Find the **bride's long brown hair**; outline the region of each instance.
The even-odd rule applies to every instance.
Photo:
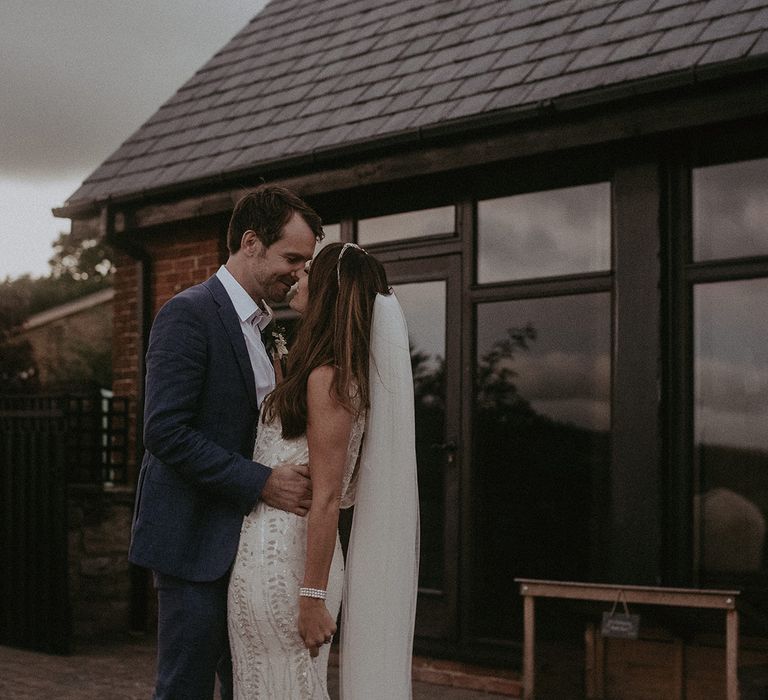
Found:
[[[316,366],[330,365],[337,369],[332,386],[333,397],[352,413],[369,408],[369,346],[374,302],[377,293],[387,294],[389,290],[383,266],[374,257],[355,247],[349,247],[338,261],[344,244],[332,243],[323,248],[311,263],[308,280],[308,300],[288,357],[286,378],[266,399],[263,406],[266,421],[280,417],[283,437],[289,439],[305,434],[307,426],[307,379]]]

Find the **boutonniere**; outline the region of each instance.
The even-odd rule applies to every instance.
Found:
[[[283,327],[276,324],[274,328],[271,331],[273,351],[278,360],[282,361],[288,354],[287,342],[284,334],[285,330]]]
[[[273,322],[266,327],[262,333],[262,339],[268,353],[275,358],[282,361],[288,355],[288,350],[286,338],[286,331],[283,325]]]

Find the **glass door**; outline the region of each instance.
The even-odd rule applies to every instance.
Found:
[[[455,639],[457,635],[457,598],[459,535],[460,417],[459,405],[461,331],[460,260],[456,254],[386,263],[388,278],[403,308],[408,326],[414,377],[417,452],[421,518],[421,551],[416,636],[446,640]]]

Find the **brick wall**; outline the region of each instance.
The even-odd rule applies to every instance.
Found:
[[[112,353],[113,373],[113,391],[116,396],[123,396],[129,399],[129,417],[127,448],[127,478],[130,485],[135,484],[136,474],[136,419],[138,386],[137,377],[140,338],[137,315],[139,294],[138,286],[140,264],[123,253],[118,253],[115,257],[116,272],[114,278]]]
[[[227,259],[224,238],[228,217],[209,217],[151,230],[143,237],[143,245],[151,257],[151,313],[153,317],[162,305],[176,293],[208,278]],[[141,339],[138,318],[140,263],[120,251],[116,256],[113,350],[113,390],[116,395],[132,398],[131,414],[135,416],[139,408],[136,404],[139,386],[138,368]],[[137,474],[136,455],[136,419],[130,423],[129,438],[129,484],[135,483]]]
[[[189,223],[148,239],[146,247],[153,260],[152,280],[153,294],[153,315],[171,297],[186,288],[205,280],[216,271],[225,258],[221,240],[223,233],[222,222],[214,220],[202,220]]]
[[[28,340],[32,347],[41,382],[46,389],[57,390],[63,386],[73,389],[91,385],[103,376],[97,369],[100,361],[108,362],[112,332],[113,308],[111,300],[105,299],[97,303],[88,301],[110,290],[104,290],[88,297],[81,298],[31,317],[22,336]],[[70,310],[56,318],[44,319],[51,313],[81,304],[77,310]],[[82,306],[83,302],[94,305]]]
[[[83,636],[105,631],[89,622],[95,614],[109,613],[119,629],[126,629],[131,618],[134,625],[143,626],[129,608],[129,599],[146,599],[146,609],[137,615],[147,618],[146,625],[152,627],[156,614],[154,592],[146,574],[138,572],[132,579],[127,560],[133,499],[132,489],[138,474],[136,434],[139,388],[139,353],[143,351],[138,317],[141,263],[119,251],[115,256],[116,271],[114,283],[113,390],[115,394],[132,398],[128,453],[128,494],[111,494],[107,503],[103,496],[93,502],[71,503],[75,524],[70,534],[71,578],[76,630]],[[226,260],[225,233],[228,220],[227,216],[205,218],[144,232],[141,243],[151,258],[150,295],[150,313],[152,318],[164,303],[177,293],[208,278]]]

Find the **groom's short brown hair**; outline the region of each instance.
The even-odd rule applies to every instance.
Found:
[[[294,213],[298,213],[310,228],[319,242],[324,236],[320,216],[305,202],[293,192],[281,186],[264,184],[241,198],[236,204],[228,226],[227,245],[230,254],[236,253],[240,248],[243,233],[252,229],[265,247],[269,247],[280,238],[284,227]]]

